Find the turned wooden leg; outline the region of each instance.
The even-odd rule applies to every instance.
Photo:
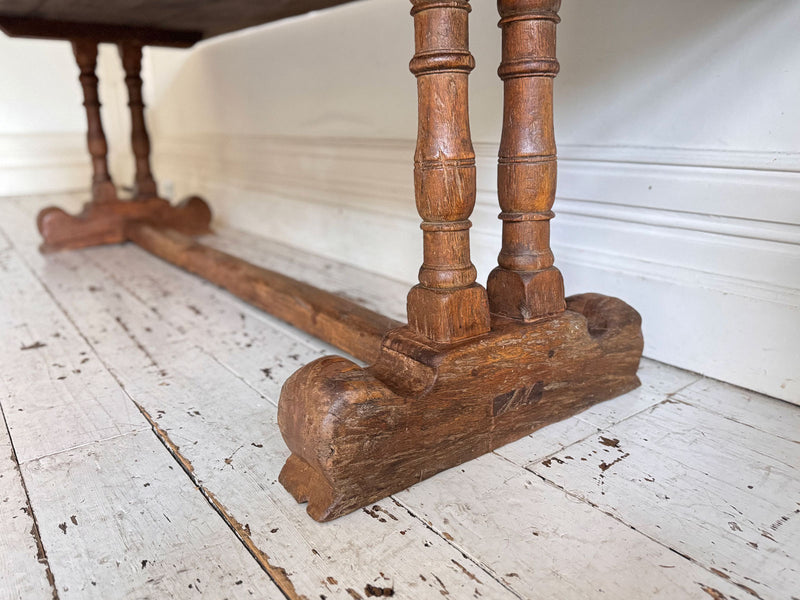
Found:
[[[498,165],[498,191],[503,227],[502,248],[498,258],[498,267],[490,274],[487,285],[490,305],[493,314],[529,322],[565,310],[564,286],[561,274],[553,265],[554,258],[550,246],[550,222],[556,189],[556,149],[553,126],[553,79],[560,68],[555,56],[557,14],[561,0],[498,0],[502,38],[502,60],[498,73],[504,84],[504,115]]]
[[[475,171],[467,115],[467,75],[473,64],[467,46],[467,0],[412,0],[417,50],[410,69],[417,76],[419,95],[419,127],[415,169],[417,207],[423,219],[425,257],[418,284],[408,296],[409,325],[386,332],[374,363],[365,369],[342,357],[323,357],[298,370],[284,383],[278,406],[278,425],[291,454],[280,473],[279,482],[318,520],[331,520],[403,489],[433,475],[638,386],[636,372],[642,349],[641,320],[635,310],[620,300],[595,294],[574,295],[565,302],[560,274],[554,268],[546,234],[555,183],[555,151],[552,128],[552,77],[556,68],[552,47],[558,1],[500,0],[505,55],[501,72],[506,84],[506,105],[500,173],[504,236],[500,268],[492,274],[493,316],[490,328],[485,291],[475,284],[475,269],[469,259],[468,219],[475,197]]]
[[[105,202],[117,200],[116,191],[108,170],[107,159],[107,144],[101,120],[99,96],[98,91],[98,78],[95,74],[98,50],[97,42],[90,40],[82,39],[71,42],[75,58],[80,70],[79,80],[82,87],[87,118],[87,141],[92,163],[92,202]]]
[[[418,94],[418,133],[414,167],[416,205],[422,220],[424,261],[419,273],[419,284],[408,293],[408,326],[437,342],[453,342],[486,333],[490,327],[486,290],[476,283],[476,269],[470,260],[469,231],[471,224],[468,219],[474,207],[476,190],[475,175],[475,158],[470,135],[468,112],[468,75],[475,65],[468,48],[468,1],[412,0],[416,51],[409,68],[417,78]]]
[[[132,118],[132,140],[136,162],[136,202],[119,201],[106,164],[107,144],[102,127],[97,89],[98,79],[95,73],[97,54],[97,41],[82,39],[73,42],[74,53],[81,71],[80,80],[83,89],[87,118],[87,138],[93,166],[92,189],[92,201],[86,204],[79,215],[71,215],[57,207],[46,207],[37,216],[37,225],[44,240],[40,248],[44,252],[123,242],[128,239],[128,226],[132,223],[172,228],[189,235],[208,233],[212,213],[205,201],[196,196],[189,197],[176,206],[171,206],[169,202],[156,196],[156,186],[149,167],[149,142],[144,122],[140,72],[141,44],[129,42],[119,44],[126,73]]]
[[[131,142],[134,155],[136,172],[135,176],[134,197],[138,200],[157,196],[157,187],[151,171],[149,159],[150,153],[150,142],[145,123],[141,73],[142,49],[142,44],[134,41],[127,41],[117,44],[126,76],[125,80],[128,91],[130,113],[131,117]]]

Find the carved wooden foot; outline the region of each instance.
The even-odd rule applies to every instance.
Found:
[[[92,200],[86,204],[79,215],[71,215],[57,207],[44,208],[38,215],[37,224],[43,238],[41,251],[46,252],[125,242],[128,238],[126,231],[130,224],[135,223],[171,228],[187,235],[197,235],[209,232],[211,212],[207,203],[198,196],[189,197],[176,206],[159,197],[149,164],[150,143],[145,124],[142,91],[141,68],[142,44],[131,40],[120,42],[119,49],[126,75],[132,126],[131,142],[136,161],[135,201],[121,201],[118,197],[107,167],[107,143],[102,125],[98,92],[98,79],[95,73],[98,49],[96,39],[82,38],[71,42],[79,70],[87,118],[87,142],[92,161]]]
[[[426,478],[520,438],[544,426],[579,412],[594,404],[634,389],[639,383],[636,373],[643,346],[639,313],[620,300],[596,294],[569,297],[564,313],[532,323],[498,319],[490,333],[455,344],[436,344],[405,327],[390,332],[384,340],[379,358],[367,369],[341,357],[325,357],[308,364],[286,381],[280,399],[278,421],[291,455],[280,475],[280,482],[300,502],[308,501],[308,515],[319,521],[331,520],[399,491]]]
[[[416,53],[410,67],[418,83],[419,124],[415,162],[415,196],[422,222],[424,258],[417,285],[408,296],[408,325],[387,332],[375,362],[365,369],[341,357],[324,357],[302,368],[284,384],[278,408],[278,423],[291,454],[280,475],[281,484],[300,502],[307,501],[310,517],[322,521],[333,519],[399,491],[438,472],[457,465],[638,386],[637,370],[643,347],[640,315],[621,300],[591,293],[564,299],[564,286],[549,246],[549,225],[555,193],[556,162],[552,123],[552,79],[559,67],[555,59],[555,28],[560,0],[498,0],[503,38],[504,122],[498,173],[503,239],[498,268],[490,275],[488,293],[477,283],[469,252],[468,221],[475,200],[475,171],[467,111],[467,77],[474,64],[468,48],[468,0],[412,0]]]
[[[84,205],[83,211],[78,215],[71,215],[57,207],[47,207],[38,214],[37,224],[43,238],[40,251],[47,252],[123,242],[127,240],[126,227],[131,223],[145,223],[158,227],[168,227],[189,235],[197,235],[208,233],[211,219],[211,212],[207,203],[199,196],[192,196],[173,207],[168,201],[160,198],[152,198],[140,201],[128,201],[90,202]]]

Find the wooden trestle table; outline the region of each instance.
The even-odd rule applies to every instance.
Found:
[[[409,67],[417,79],[419,122],[414,168],[416,205],[422,220],[424,261],[407,301],[408,324],[399,323],[340,297],[200,244],[189,236],[208,233],[212,214],[204,200],[194,196],[175,206],[159,197],[149,162],[150,145],[145,125],[140,72],[143,45],[187,47],[209,37],[348,1],[344,0],[139,0],[135,3],[111,0],[0,0],[0,26],[8,35],[70,40],[78,63],[88,123],[88,146],[93,168],[91,199],[77,217],[51,206],[37,217],[45,252],[130,241],[176,265],[216,283],[245,300],[369,363],[366,369],[343,357],[323,357],[301,368],[284,383],[279,404],[279,426],[291,454],[280,475],[281,484],[318,520],[329,520],[352,511],[639,385],[636,373],[643,346],[639,313],[620,300],[592,293],[564,298],[564,285],[548,243],[556,185],[556,152],[552,118],[553,81],[559,67],[554,50],[560,0],[498,0],[503,56],[498,73],[504,87],[503,127],[498,160],[498,192],[503,236],[497,266],[489,276],[486,288],[476,283],[477,271],[470,261],[469,220],[475,201],[475,165],[468,120],[467,87],[474,60],[468,49],[469,0],[411,0],[416,50]],[[118,44],[129,94],[136,173],[133,199],[119,199],[108,170],[95,71],[98,42]]]

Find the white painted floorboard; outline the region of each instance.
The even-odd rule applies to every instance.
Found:
[[[51,598],[53,589],[48,578],[48,566],[46,557],[37,543],[38,536],[17,462],[4,421],[0,423],[0,575],[0,599],[24,598],[34,600]]]
[[[54,273],[75,275],[79,270],[31,271],[24,261],[24,252],[5,251],[0,272],[0,356],[5,367],[0,375],[0,404],[3,416],[2,432],[9,434],[14,453],[8,452],[12,464],[2,468],[3,507],[0,511],[0,553],[9,563],[0,580],[0,597],[19,598],[39,597],[44,589],[51,598],[149,598],[186,597],[200,591],[217,598],[283,598],[280,591],[172,457],[128,395],[104,367],[91,344],[62,310],[45,281]],[[48,582],[47,565],[54,582]]]
[[[644,359],[640,388],[417,485],[372,507],[327,524],[315,524],[275,480],[287,454],[274,419],[281,383],[298,367],[333,349],[128,244],[41,257],[33,217],[44,202],[77,208],[76,196],[0,201],[0,358],[0,403],[10,437],[0,427],[0,502],[0,581],[0,598],[50,598],[49,564],[59,598],[222,597],[365,599],[367,584],[392,588],[396,598],[729,598],[800,598],[800,408]],[[405,286],[239,232],[225,231],[204,240],[211,245],[351,297],[396,318],[402,318]]]
[[[727,578],[743,589],[754,591],[762,597],[787,598],[800,591],[800,432],[786,430],[787,439],[704,409],[704,396],[693,392],[692,385],[669,399],[545,459],[527,465],[536,475],[611,514],[637,530]],[[787,415],[798,412],[796,407],[783,403]]]
[[[60,598],[94,598],[101,600],[112,598],[189,598],[197,595],[212,598],[284,598],[279,590],[253,559],[234,534],[185,475],[155,435],[148,431],[141,431],[48,456],[22,465],[22,470],[40,526],[42,544],[46,548]]]

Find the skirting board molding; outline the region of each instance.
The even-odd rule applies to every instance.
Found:
[[[86,148],[85,133],[59,133],[57,134],[32,134],[0,135],[0,197],[67,192],[71,191],[88,190],[91,179],[91,171]]]
[[[552,244],[570,294],[589,291],[618,296],[643,313],[646,356],[800,404],[800,336],[796,335],[800,322],[800,155],[769,157],[763,153],[645,149],[641,157],[661,163],[635,161],[635,149],[610,149],[613,160],[602,160],[604,148],[560,147],[559,184]],[[412,283],[421,262],[421,240],[413,198],[412,170],[413,140],[303,138],[208,135],[185,138],[155,139],[155,166],[165,194],[202,193],[211,203],[218,218],[226,224]],[[496,196],[496,145],[477,143],[478,195],[472,230],[473,259],[483,282],[494,264],[501,243]]]

